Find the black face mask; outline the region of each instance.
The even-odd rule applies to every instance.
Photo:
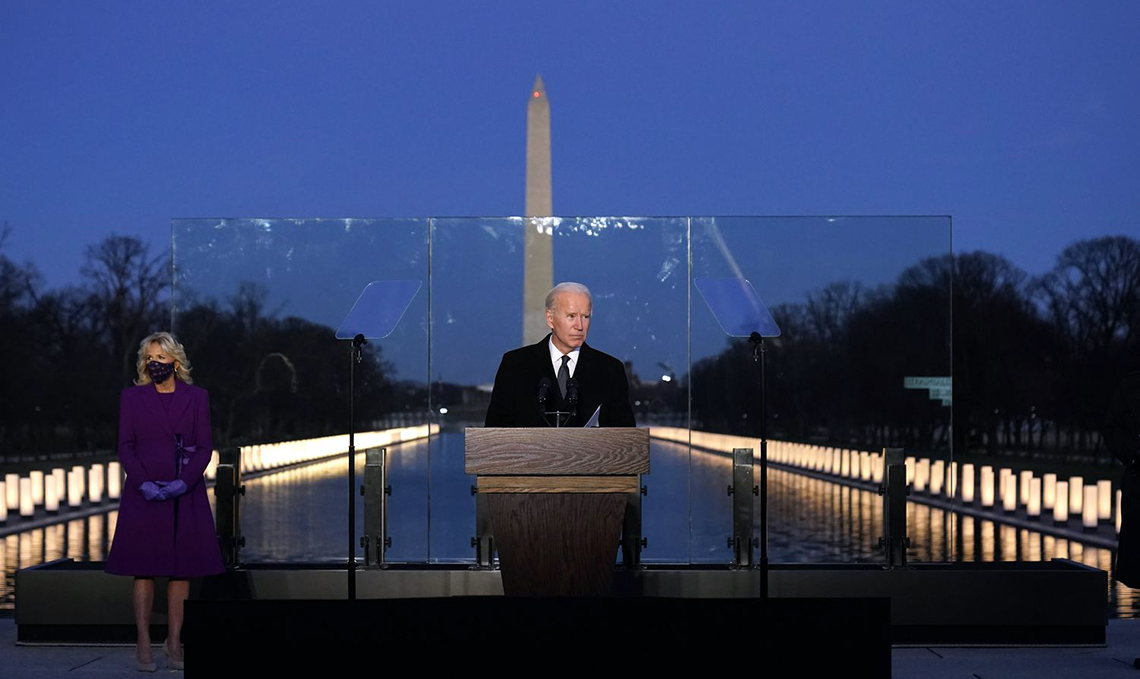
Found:
[[[174,373],[175,367],[175,363],[164,363],[157,361],[149,361],[146,366],[147,372],[154,383],[160,384],[166,381]]]

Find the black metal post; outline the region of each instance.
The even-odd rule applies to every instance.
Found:
[[[760,502],[760,555],[761,585],[761,598],[768,598],[769,594],[768,528],[767,518],[768,498],[767,479],[766,400],[766,387],[765,356],[767,349],[764,339],[759,333],[753,332],[750,336],[750,341],[753,346],[753,358],[760,363]]]
[[[348,483],[349,493],[348,530],[347,589],[349,601],[356,599],[355,525],[356,483],[355,460],[355,366],[362,358],[361,346],[368,343],[362,334],[357,334],[352,341],[350,349],[349,435],[348,458]]]

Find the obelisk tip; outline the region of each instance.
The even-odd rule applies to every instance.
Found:
[[[546,95],[543,81],[540,74],[537,74],[530,94],[532,99],[544,99]]]

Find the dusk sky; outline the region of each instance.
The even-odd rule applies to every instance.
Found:
[[[140,235],[161,251],[168,247],[171,217],[373,217],[519,214],[523,211],[526,102],[532,81],[541,72],[552,106],[554,209],[560,215],[952,215],[955,249],[1001,252],[1032,273],[1044,272],[1064,246],[1080,238],[1122,233],[1140,238],[1140,40],[1140,3],[1130,0],[1095,2],[594,2],[37,2],[11,0],[0,5],[0,218],[13,229],[3,254],[36,264],[52,287],[75,281],[84,248],[112,232]]]

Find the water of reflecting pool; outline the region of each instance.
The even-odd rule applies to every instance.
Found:
[[[474,518],[473,478],[463,473],[463,436],[458,432],[389,448],[389,530],[393,543],[387,558],[394,562],[473,563]],[[642,556],[647,563],[727,563],[732,557],[726,541],[731,532],[731,498],[725,490],[731,481],[731,459],[727,456],[689,450],[681,444],[653,441],[650,474],[642,478],[648,494],[643,498],[643,531],[649,543]],[[242,524],[247,543],[242,556],[249,562],[342,561],[347,548],[347,469],[341,458],[248,480],[242,507]],[[877,544],[882,524],[882,499],[877,493],[774,468],[769,473],[769,554],[773,563],[877,563],[883,560]],[[1061,556],[1105,570],[1112,569],[1112,551],[911,502],[908,506],[909,559],[916,562],[961,561],[1039,561]],[[66,556],[81,561],[103,560],[113,538],[116,510],[10,536],[0,540],[0,607],[11,608],[14,598],[15,569]],[[1140,616],[1140,600],[1133,591],[1110,580],[1107,596],[1111,616],[1134,617]],[[358,482],[363,481],[364,454],[356,456]],[[363,503],[357,498],[357,527],[363,526]]]

